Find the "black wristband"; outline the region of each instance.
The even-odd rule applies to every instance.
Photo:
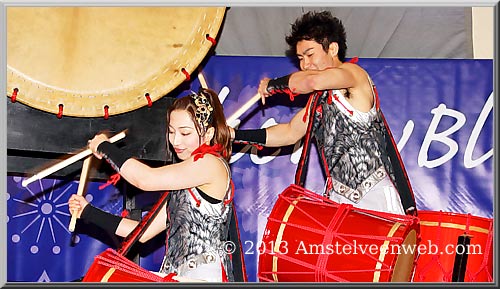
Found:
[[[117,228],[122,219],[122,217],[111,214],[100,209],[95,207],[89,203],[84,209],[81,214],[80,218],[83,222],[96,225],[112,235],[116,234]]]
[[[115,145],[107,141],[105,141],[98,145],[97,149],[96,149],[99,153],[103,155],[103,156],[113,168],[115,171],[120,172],[121,167],[125,161],[132,157],[132,154],[128,153],[125,151],[120,149]]]
[[[267,133],[266,129],[262,128],[264,129],[259,129],[239,130],[235,130],[235,136],[234,140],[237,142],[248,142],[252,144],[256,144],[260,145],[265,146],[267,138]]]
[[[290,75],[287,75],[282,77],[276,78],[269,80],[266,90],[270,93],[272,94],[285,92],[290,91],[289,85],[289,81]]]

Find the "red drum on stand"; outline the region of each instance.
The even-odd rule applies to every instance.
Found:
[[[493,231],[493,220],[491,219],[464,214],[436,211],[421,211],[417,214],[420,220],[420,233],[422,249],[418,254],[413,278],[413,282],[449,282],[453,281],[453,274],[456,252],[462,253],[467,252],[467,257],[465,271],[463,282],[492,282],[493,264],[493,245],[492,241]],[[460,236],[470,236],[470,244],[457,246]]]
[[[137,264],[128,259],[122,255],[118,254],[114,249],[107,249],[103,252],[95,257],[93,262],[81,282],[165,282],[165,279],[141,267]]]
[[[355,208],[347,204],[339,204],[296,185],[291,185],[281,193],[268,219],[259,251],[259,259],[258,274],[260,281],[285,282],[409,282],[414,268],[414,253],[405,253],[398,250],[399,245],[416,246],[418,231],[418,219],[410,216],[382,213]]]

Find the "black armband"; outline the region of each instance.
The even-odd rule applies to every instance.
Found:
[[[256,144],[260,145],[265,146],[267,138],[267,132],[265,128],[261,129],[239,130],[235,130],[235,136],[234,140],[237,142],[247,142],[251,144]]]
[[[95,207],[89,203],[84,209],[80,215],[80,219],[84,222],[88,224],[93,224],[103,229],[107,232],[112,235],[116,234],[117,228],[122,219],[122,217],[111,214],[100,209]]]
[[[278,93],[282,93],[288,91],[290,91],[289,85],[289,81],[290,75],[287,75],[282,77],[276,78],[269,80],[266,90],[270,93],[273,94]]]
[[[289,80],[291,75],[287,75],[282,77],[269,80],[268,84],[266,89],[268,93],[272,94],[283,93],[287,94],[290,98],[291,101],[294,101],[295,96],[300,95],[294,91],[296,90],[289,87]]]
[[[132,155],[123,150],[120,149],[115,145],[107,141],[100,143],[97,148],[97,152],[103,155],[106,160],[113,168],[115,170],[119,173],[121,167],[125,161],[132,157]]]

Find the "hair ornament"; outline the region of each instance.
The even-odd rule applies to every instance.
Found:
[[[200,126],[200,128],[202,128],[206,131],[211,120],[213,108],[204,92],[201,90],[197,93],[192,92],[191,97],[192,97],[196,107],[195,116],[196,120]]]

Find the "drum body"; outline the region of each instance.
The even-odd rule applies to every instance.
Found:
[[[86,274],[82,280],[82,282],[165,282],[163,278],[141,267],[135,263],[111,249],[108,249],[95,257],[94,260]]]
[[[402,245],[415,247],[418,233],[417,218],[402,215],[388,214],[355,208],[347,204],[339,204],[296,185],[291,185],[281,193],[268,219],[259,251],[259,281],[282,282],[385,282],[393,281],[404,282],[410,281],[414,265],[414,253],[404,253],[398,249]]]
[[[467,253],[467,261],[461,264],[466,264],[465,273],[463,280],[465,282],[492,282],[493,264],[493,245],[492,241],[493,231],[493,220],[486,218],[463,214],[435,211],[421,211],[418,213],[420,221],[420,240],[421,248],[426,248],[418,252],[413,282],[450,282],[454,280],[453,275],[456,253],[462,254]],[[459,237],[464,235],[470,236],[470,243],[466,245],[459,245]]]

